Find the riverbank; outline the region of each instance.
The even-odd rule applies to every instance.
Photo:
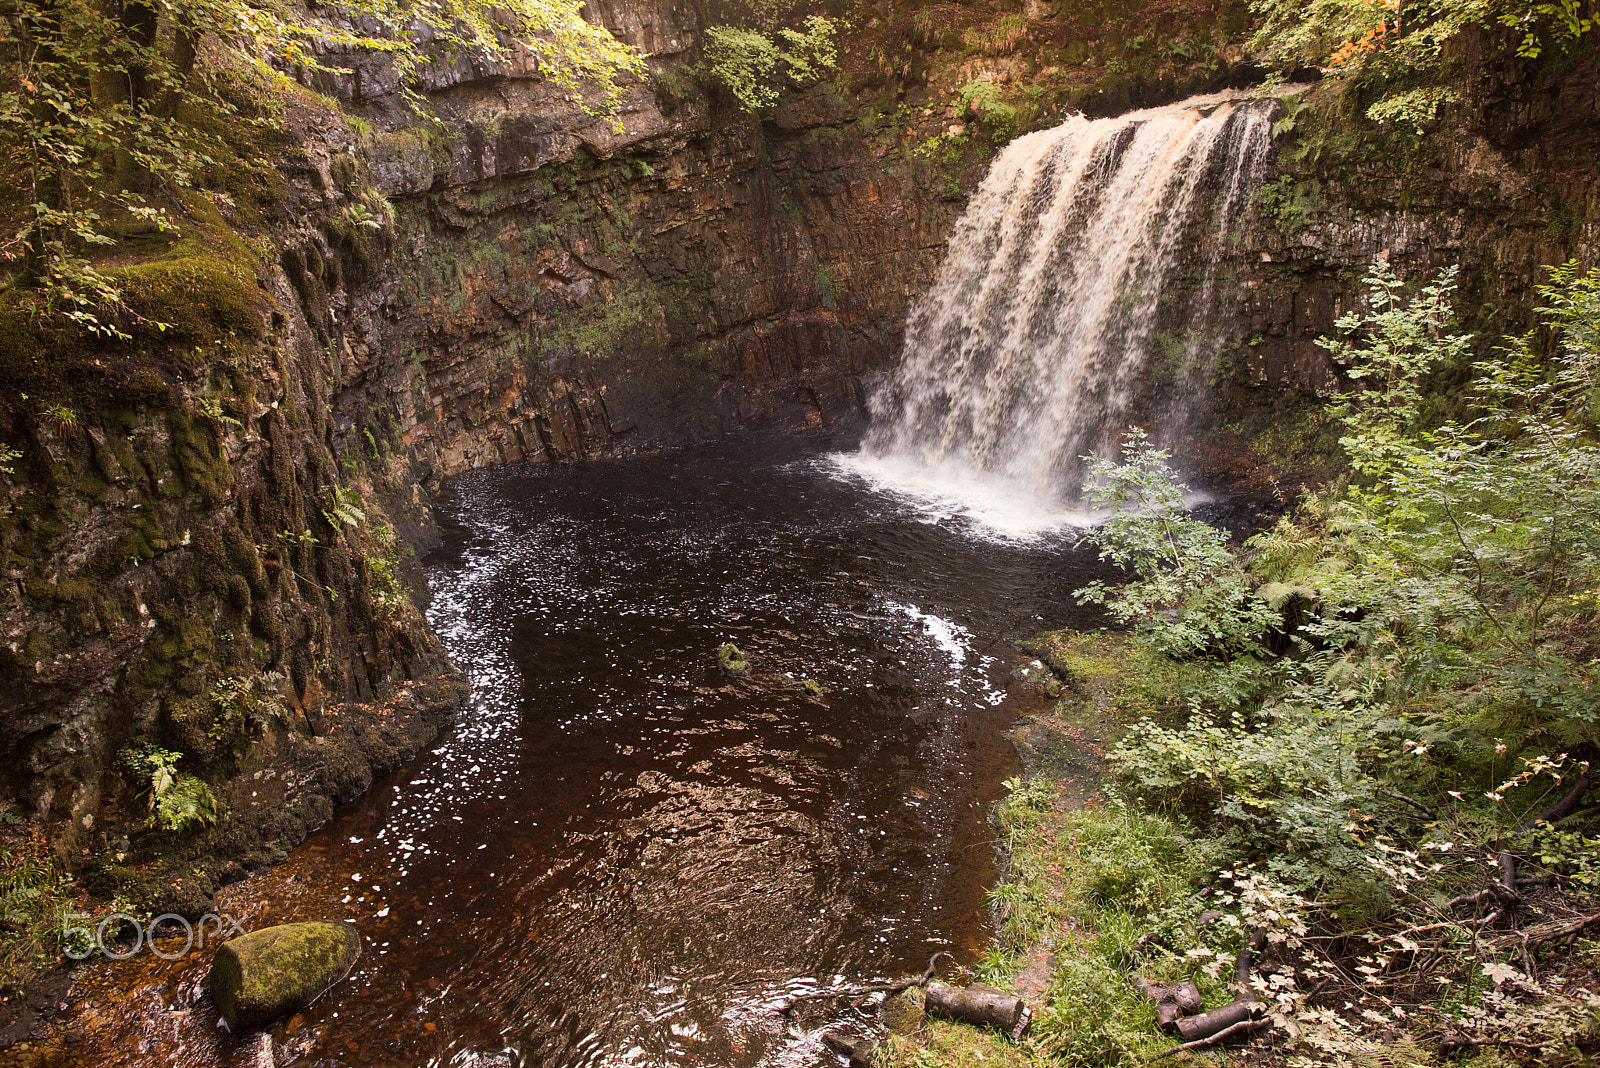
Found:
[[[1130,901],[1165,908],[1184,893],[1195,865],[1175,827],[1161,819],[1135,813],[1107,800],[1099,790],[1104,755],[1131,723],[1150,716],[1159,720],[1177,713],[1180,671],[1142,652],[1122,634],[1060,630],[1022,644],[1061,685],[1060,700],[1015,728],[1012,736],[1026,769],[992,816],[1005,855],[1006,875],[989,893],[1001,923],[996,940],[972,970],[973,979],[1020,993],[1037,1014],[1032,1031],[1017,1044],[994,1032],[933,1019],[916,1036],[891,1038],[878,1062],[885,1068],[941,1068],[977,1064],[1015,1068],[1046,1063],[1094,1061],[1121,1051],[1140,1061],[1172,1044],[1155,1029],[1152,1008],[1128,985],[1123,967],[1140,935],[1131,923]]]
[[[1158,1029],[1155,1008],[1133,981],[1194,982],[1209,1009],[1235,1000],[1233,953],[1253,929],[1271,937],[1252,974],[1263,1021],[1253,1041],[1195,1053],[1225,1063],[1271,1064],[1546,1065],[1588,1064],[1600,1042],[1596,969],[1600,941],[1584,935],[1599,917],[1588,883],[1552,848],[1532,862],[1542,874],[1519,882],[1531,943],[1545,948],[1518,953],[1490,930],[1498,911],[1479,921],[1485,933],[1456,948],[1468,961],[1429,960],[1417,927],[1392,933],[1396,920],[1371,903],[1363,914],[1317,915],[1328,903],[1285,895],[1250,873],[1250,844],[1140,800],[1128,785],[1130,755],[1151,724],[1177,732],[1192,713],[1183,696],[1209,668],[1166,661],[1126,635],[1057,631],[1026,644],[1064,685],[1061,700],[1013,732],[1028,772],[993,811],[1007,873],[989,894],[1002,923],[995,943],[963,978],[1018,992],[1035,1011],[1035,1024],[1020,1043],[991,1030],[930,1018],[915,1035],[891,1037],[878,1056],[877,1068],[953,1068],[969,1066],[1145,1065],[1165,1062],[1182,1040]],[[1388,977],[1409,968],[1432,982],[1403,984]],[[1436,927],[1471,929],[1471,920]]]

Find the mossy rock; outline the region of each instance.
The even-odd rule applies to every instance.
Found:
[[[721,670],[726,674],[735,678],[742,678],[749,675],[749,665],[741,651],[732,643],[726,643],[718,650],[718,663]]]
[[[232,1033],[259,1028],[274,1019],[305,1007],[348,974],[359,956],[362,940],[352,924],[330,921],[293,923],[266,928],[226,942],[217,950],[210,977],[212,997]]]
[[[121,288],[125,305],[139,317],[128,326],[129,332],[160,340],[163,345],[199,344],[230,336],[256,338],[265,335],[265,298],[251,270],[211,255],[194,255],[110,269],[105,273]]]

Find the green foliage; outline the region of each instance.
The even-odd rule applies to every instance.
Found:
[[[1523,37],[1518,46],[1518,54],[1525,58],[1538,58],[1547,46],[1547,35],[1553,26],[1555,42],[1563,44],[1570,42],[1593,29],[1596,24],[1594,5],[1583,0],[1535,0],[1531,3],[1524,0],[1498,16],[1502,25],[1523,31]]]
[[[361,509],[362,499],[358,489],[335,486],[330,489],[328,506],[323,512],[324,517],[330,525],[337,530],[347,526],[352,528],[359,527],[366,519],[365,512]]]
[[[16,830],[21,821],[11,810],[10,801],[3,804],[8,837],[0,841],[0,995],[7,999],[22,992],[26,981],[34,971],[57,961],[63,948],[83,949],[88,947],[62,945],[62,917],[73,908],[74,886],[49,848],[44,834],[36,828]]]
[[[1272,128],[1272,138],[1277,139],[1292,133],[1297,126],[1299,114],[1310,105],[1298,94],[1286,94],[1278,97],[1284,109],[1282,116],[1275,121]]]
[[[201,414],[219,424],[240,428],[242,424],[239,420],[227,414],[222,398],[211,394],[206,394],[199,398],[195,405]]]
[[[92,260],[128,228],[167,230],[175,225],[157,192],[190,189],[222,156],[220,135],[186,119],[182,109],[191,97],[202,101],[202,110],[235,123],[248,122],[229,87],[254,80],[270,94],[286,91],[284,68],[338,76],[322,58],[361,49],[386,53],[398,72],[402,90],[420,109],[422,72],[429,63],[461,53],[503,57],[510,36],[530,37],[542,74],[583,100],[585,88],[599,87],[595,113],[613,114],[621,92],[619,78],[643,72],[643,59],[604,30],[583,21],[576,0],[452,0],[418,5],[405,0],[359,0],[332,10],[226,0],[183,0],[158,5],[126,0],[97,4],[18,0],[0,23],[0,47],[9,61],[0,73],[0,161],[21,197],[0,243],[0,262],[13,265],[5,284],[23,293],[19,304],[38,325],[61,324],[93,335],[127,337],[122,283]]]
[[[1402,91],[1388,95],[1367,109],[1367,117],[1381,124],[1397,124],[1411,127],[1419,137],[1425,132],[1425,127],[1435,120],[1440,108],[1459,99],[1459,95],[1453,88],[1434,86]]]
[[[59,878],[59,874],[41,852],[27,849],[25,844],[6,843],[0,850],[0,923],[13,926],[26,925],[35,919],[39,904]]]
[[[911,40],[920,47],[932,49],[938,47],[941,37],[945,34],[950,16],[944,11],[923,7],[914,12],[908,32]]]
[[[1010,54],[1027,40],[1027,19],[1022,14],[1012,13],[1000,17],[985,26],[969,28],[962,33],[962,44],[967,50],[989,54]]]
[[[136,776],[147,780],[151,824],[173,833],[190,827],[213,824],[217,819],[217,800],[210,787],[203,781],[192,775],[178,773],[177,766],[183,754],[153,746],[145,746],[139,749],[124,750],[121,764]]]
[[[1288,68],[1311,64],[1358,72],[1374,67],[1384,71],[1438,63],[1445,42],[1467,27],[1498,21],[1506,25],[1528,28],[1527,55],[1536,55],[1544,40],[1572,41],[1592,28],[1593,21],[1583,0],[1437,0],[1425,5],[1408,7],[1402,20],[1397,5],[1359,0],[1252,0],[1251,6],[1263,20],[1252,42],[1276,66]]]
[[[1531,861],[1542,871],[1554,874],[1591,890],[1600,889],[1600,839],[1575,832],[1557,830],[1544,823],[1534,832],[1528,846]]]
[[[746,111],[756,111],[777,103],[778,90],[768,84],[779,63],[779,50],[774,41],[758,31],[728,26],[713,26],[706,29],[706,56],[710,74],[724,85]]]
[[[1143,430],[1132,427],[1124,438],[1121,463],[1088,457],[1087,495],[1096,508],[1110,513],[1103,523],[1087,532],[1084,539],[1099,547],[1101,559],[1133,571],[1135,581],[1115,588],[1097,580],[1076,592],[1080,603],[1102,603],[1116,622],[1135,625],[1139,634],[1165,655],[1179,658],[1207,652],[1227,661],[1250,651],[1263,631],[1278,622],[1275,612],[1248,594],[1242,570],[1229,550],[1227,534],[1187,515],[1187,488],[1170,468],[1168,452],[1154,447]]]
[[[1122,790],[1153,806],[1171,806],[1202,821],[1220,820],[1218,840],[1237,848],[1247,843],[1251,852],[1263,858],[1255,866],[1277,885],[1299,893],[1313,893],[1334,908],[1384,897],[1360,851],[1360,843],[1345,830],[1351,812],[1372,808],[1374,784],[1358,757],[1364,743],[1374,742],[1374,728],[1357,717],[1332,718],[1322,709],[1286,704],[1261,723],[1238,711],[1225,723],[1204,712],[1197,713],[1181,728],[1165,728],[1149,720],[1134,727],[1111,755]]]
[[[1251,43],[1269,64],[1283,71],[1311,65],[1385,87],[1385,96],[1367,112],[1376,121],[1410,123],[1419,134],[1441,104],[1454,98],[1452,91],[1439,85],[1446,43],[1466,28],[1498,23],[1524,31],[1518,54],[1534,58],[1552,45],[1567,48],[1595,26],[1593,0],[1439,0],[1407,5],[1369,0],[1250,0],[1261,21]]]
[[[207,730],[209,740],[216,743],[230,742],[241,737],[251,728],[265,730],[288,713],[278,694],[285,678],[277,671],[269,671],[253,678],[233,677],[223,679],[216,683],[206,695],[211,708],[212,718]]]
[[[957,90],[962,111],[976,111],[980,122],[993,140],[1000,141],[1009,140],[1021,132],[1026,120],[1022,110],[1002,99],[1000,85],[984,78],[965,83]]]
[[[1405,284],[1383,260],[1368,269],[1366,312],[1348,312],[1334,323],[1343,337],[1319,339],[1317,343],[1328,351],[1363,388],[1343,394],[1330,410],[1349,431],[1341,440],[1356,473],[1371,477],[1381,476],[1407,446],[1422,413],[1426,376],[1436,368],[1463,360],[1470,348],[1469,336],[1448,332],[1453,320],[1449,296],[1459,269],[1452,266],[1410,298]]]
[[[1332,1058],[1378,1055],[1373,1020],[1394,1020],[1388,1008],[1422,988],[1462,991],[1438,1010],[1484,1045],[1514,1047],[1542,1029],[1558,1045],[1578,1037],[1596,1000],[1577,993],[1529,1005],[1515,991],[1539,991],[1504,919],[1446,903],[1495,881],[1502,848],[1573,903],[1593,890],[1600,847],[1581,815],[1527,829],[1523,824],[1567,790],[1600,736],[1600,670],[1592,656],[1600,615],[1600,274],[1564,265],[1543,288],[1545,327],[1479,364],[1467,414],[1448,421],[1429,416],[1425,379],[1435,367],[1465,358],[1469,339],[1450,331],[1452,271],[1412,291],[1382,263],[1367,275],[1366,309],[1340,319],[1341,338],[1324,340],[1359,386],[1333,403],[1357,479],[1320,495],[1233,554],[1220,534],[1162,520],[1181,509],[1182,492],[1141,437],[1131,437],[1123,463],[1098,472],[1113,501],[1132,507],[1100,540],[1134,575],[1127,591],[1089,590],[1135,624],[1135,640],[1226,681],[1190,690],[1190,714],[1137,723],[1109,756],[1113,797],[1193,826],[1222,873],[1208,896],[1242,929],[1275,923],[1278,968],[1259,988],[1297,1055]],[[1279,617],[1277,630],[1235,630],[1236,662],[1195,655],[1183,612],[1140,610],[1185,601],[1170,590],[1233,568],[1238,590]],[[1225,970],[1230,946],[1206,933],[1188,953]],[[1111,901],[1137,900],[1141,891],[1104,866]],[[1248,688],[1235,688],[1237,659],[1260,665]],[[1070,1012],[1099,986],[1090,974]]]
[[[76,434],[80,429],[80,420],[76,410],[61,404],[49,404],[42,409],[39,417],[41,422],[59,434]]]
[[[368,569],[371,602],[374,617],[381,620],[396,620],[412,608],[411,600],[400,576],[400,549],[391,530],[382,526],[364,546],[363,556]]]
[[[1009,984],[1028,949],[1042,937],[1057,938],[1053,975],[1034,1028],[1035,1040],[1050,1063],[1079,1064],[1139,1063],[1172,1044],[1155,1030],[1150,1004],[1127,981],[1130,971],[1162,982],[1193,977],[1214,1004],[1226,999],[1220,984],[1185,956],[1197,943],[1195,919],[1205,906],[1196,897],[1224,856],[1179,821],[1116,804],[1067,812],[1058,804],[1061,784],[1042,777],[1007,783],[1012,792],[996,809],[1013,875],[989,894],[1003,924],[995,945],[978,965],[977,978],[988,983]]]
[[[837,61],[837,23],[823,16],[811,15],[804,20],[802,29],[782,28],[771,34],[732,26],[711,26],[706,29],[706,61],[709,74],[725,86],[744,110],[754,112],[777,104],[779,89],[773,84],[780,69],[790,84],[800,88],[835,69]]]

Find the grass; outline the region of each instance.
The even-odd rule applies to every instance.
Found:
[[[1175,1043],[1157,1030],[1151,1006],[1129,983],[1134,973],[1159,982],[1193,978],[1212,1007],[1232,1000],[1223,972],[1205,969],[1213,957],[1188,957],[1195,915],[1202,909],[1193,894],[1204,887],[1212,864],[1180,825],[1163,817],[1104,803],[1074,807],[1064,783],[1042,776],[1019,784],[997,810],[1013,872],[990,896],[1004,917],[1001,935],[975,969],[974,978],[1003,988],[1015,986],[1018,972],[1043,950],[1049,957],[1049,981],[1042,1000],[1030,996],[1037,1017],[1030,1033],[1018,1044],[988,1030],[935,1021],[913,1038],[893,1038],[880,1063],[892,1068],[943,1068],[960,1065],[1099,1065],[1148,1063]]]
[[[1115,740],[1122,726],[1144,717],[1164,718],[1179,709],[1181,692],[1200,669],[1173,661],[1130,643],[1124,635],[1106,631],[1082,632],[1065,629],[1045,632],[1018,645],[1045,663],[1063,682],[1072,695],[1053,710],[1053,714],[1078,723],[1105,741]]]
[[[1031,1036],[1033,1054],[1047,1064],[1142,1063],[1169,1048],[1173,1041],[1156,1030],[1152,1007],[1129,983],[1134,973],[1161,983],[1187,978],[1197,981],[1210,1006],[1232,1000],[1221,978],[1204,970],[1211,958],[1191,958],[1193,919],[1202,908],[1193,895],[1206,885],[1212,860],[1180,825],[1164,817],[1106,803],[1067,808],[1059,783],[1042,777],[1021,785],[998,809],[1015,875],[992,895],[1004,910],[1003,934],[979,966],[982,976],[1003,984],[1040,945],[1047,948],[1051,963],[1049,984]]]
[[[989,1065],[998,1068],[1024,1068],[1041,1063],[1030,1045],[1012,1043],[1006,1038],[993,1031],[940,1020],[930,1019],[923,1031],[915,1039],[893,1036],[874,1062],[876,1068],[945,1068],[949,1066]]]

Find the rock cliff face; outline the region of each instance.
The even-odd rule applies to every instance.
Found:
[[[328,409],[338,363],[309,336],[285,277],[204,254],[164,263],[130,282],[130,299],[166,304],[171,321],[159,348],[143,349],[106,371],[100,361],[84,361],[97,401],[29,420],[7,411],[4,435],[22,446],[14,477],[0,484],[0,543],[9,576],[0,593],[1,789],[15,807],[48,821],[58,852],[100,892],[189,912],[202,908],[217,879],[256,863],[276,858],[333,810],[425,744],[462,699],[462,684],[405,591],[420,575],[389,524],[416,530],[426,507],[401,465],[374,460],[357,470],[334,453]],[[178,770],[210,782],[222,818],[211,830],[179,836],[144,831],[149,755],[154,748],[182,756]]]
[[[1076,107],[1104,113],[1249,79],[1242,8],[1151,5],[1112,23],[1091,3],[1014,13],[979,5],[862,7],[837,85],[816,85],[753,118],[696,75],[704,13],[675,0],[595,0],[589,14],[650,54],[651,77],[628,88],[618,129],[542,81],[532,48],[498,65],[464,56],[430,66],[425,91],[440,123],[420,122],[402,103],[385,56],[328,54],[341,113],[306,95],[290,102],[272,170],[232,184],[203,253],[169,248],[146,271],[152,315],[182,319],[184,333],[84,367],[100,391],[69,421],[8,409],[0,435],[23,450],[0,523],[9,582],[0,593],[3,791],[51,823],[59,851],[103,889],[193,910],[218,880],[275,855],[430,737],[460,698],[461,684],[413,603],[425,597],[409,552],[431,539],[426,492],[439,478],[480,465],[646,450],[755,426],[813,427],[856,415],[871,377],[895,358],[908,305],[934,276],[948,233],[997,138]],[[1279,406],[1284,392],[1327,393],[1336,372],[1313,342],[1352,299],[1361,269],[1381,253],[1417,269],[1461,261],[1476,324],[1497,331],[1525,323],[1540,265],[1595,247],[1596,63],[1592,53],[1560,66],[1519,64],[1488,39],[1469,41],[1461,58],[1463,99],[1427,137],[1375,130],[1333,91],[1288,104],[1270,182],[1223,259],[1213,292],[1226,358],[1216,418]],[[224,815],[217,828],[176,837],[142,830],[141,780],[119,756],[153,746],[183,754],[180,766],[215,784]],[[163,865],[201,872],[177,881],[154,878]]]
[[[872,109],[819,86],[757,121],[682,73],[701,32],[692,7],[658,2],[614,5],[597,13],[625,39],[651,54],[656,77],[628,92],[619,130],[586,115],[543,83],[508,72],[458,71],[432,86],[431,98],[450,134],[430,147],[419,144],[408,115],[362,88],[383,79],[358,73],[342,82],[352,111],[371,114],[370,175],[398,210],[391,250],[370,281],[330,295],[327,302],[353,357],[336,402],[336,424],[402,442],[424,480],[486,463],[551,460],[679,443],[759,424],[816,426],[857,410],[862,374],[892,356],[909,299],[929,282],[961,198],[939,193],[931,164],[883,159],[887,146]]]
[[[336,408],[336,427],[402,443],[424,481],[486,463],[549,460],[681,443],[751,426],[813,427],[859,414],[867,376],[895,358],[910,301],[930,284],[952,225],[1000,137],[1068,110],[1114,111],[1252,77],[1244,58],[1242,8],[1208,3],[1174,15],[1159,5],[1128,15],[1119,33],[1091,3],[1023,16],[976,4],[929,11],[886,2],[851,12],[857,30],[842,48],[842,76],[752,117],[698,73],[704,22],[730,13],[670,0],[611,0],[590,5],[588,16],[650,55],[651,78],[628,91],[618,124],[598,121],[537,76],[537,63],[523,50],[502,64],[442,63],[430,72],[427,97],[444,124],[425,137],[400,102],[384,56],[341,59],[351,72],[328,85],[369,129],[330,150],[362,161],[361,172],[397,209],[392,244],[370,281],[325,292],[307,275],[305,302],[344,316],[318,330],[344,336],[352,358]],[[1149,61],[1157,29],[1171,41],[1208,40],[1194,61]],[[333,253],[324,235],[309,234],[302,254],[289,250],[288,271]]]
[[[1461,99],[1423,129],[1382,127],[1362,117],[1371,99],[1324,84],[1290,102],[1273,172],[1257,197],[1256,210],[1228,258],[1227,285],[1218,287],[1219,310],[1232,317],[1231,384],[1238,389],[1283,386],[1324,397],[1339,384],[1337,369],[1315,343],[1353,303],[1368,265],[1384,258],[1404,277],[1431,276],[1454,264],[1461,269],[1456,307],[1464,328],[1478,333],[1480,351],[1531,326],[1545,267],[1576,258],[1592,265],[1600,239],[1600,58],[1593,45],[1556,63],[1516,59],[1508,36],[1476,30],[1455,41],[1454,78]]]

